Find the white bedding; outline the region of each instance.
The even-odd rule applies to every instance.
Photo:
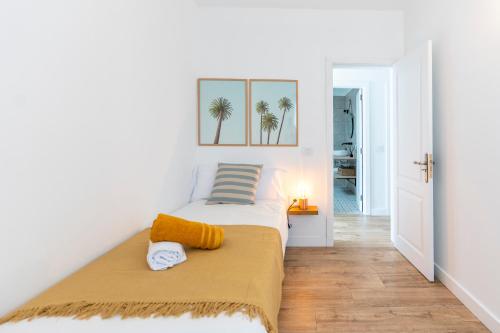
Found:
[[[282,239],[283,253],[284,255],[288,234],[288,227],[286,215],[286,202],[278,200],[257,200],[254,205],[205,205],[205,200],[199,200],[193,202],[174,212],[172,214],[189,220],[221,225],[257,225],[273,227],[279,231]]]
[[[216,317],[192,318],[189,313],[179,317],[163,317],[143,319],[137,318],[131,318],[122,320],[119,316],[104,320],[99,317],[94,317],[88,320],[78,320],[66,317],[50,318],[38,318],[31,321],[23,321],[16,323],[8,323],[0,326],[0,333],[98,333],[201,333],[266,333],[265,329],[258,318],[253,320],[242,314],[237,314],[230,316],[223,314]],[[283,254],[288,238],[288,232],[286,216],[286,207],[284,202],[272,200],[258,200],[255,205],[205,205],[203,200],[193,202],[171,214],[188,219],[212,224],[227,225],[259,225],[273,227],[279,230],[282,238]]]

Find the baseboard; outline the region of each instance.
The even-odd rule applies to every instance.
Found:
[[[376,216],[388,216],[390,215],[387,209],[383,208],[372,208],[371,210],[371,214],[369,215]]]
[[[435,272],[438,279],[471,311],[488,329],[495,333],[500,333],[500,319],[494,314],[478,300],[466,289],[462,285],[443,269],[439,265],[435,264]]]

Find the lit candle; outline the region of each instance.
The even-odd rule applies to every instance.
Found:
[[[307,210],[308,208],[308,204],[307,193],[309,192],[307,186],[304,182],[300,182],[298,186],[298,196],[299,200],[298,201],[298,205],[299,209],[303,210]]]

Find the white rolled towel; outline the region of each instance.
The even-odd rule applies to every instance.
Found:
[[[183,247],[180,243],[172,242],[168,242],[150,242],[147,257],[147,261],[151,269],[155,271],[168,269],[173,266],[181,263],[187,260],[187,256],[186,255]]]

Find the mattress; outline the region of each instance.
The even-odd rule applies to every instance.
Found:
[[[231,316],[223,314],[214,317],[192,318],[190,314],[185,314],[179,317],[162,317],[142,319],[138,318],[121,319],[119,316],[104,320],[99,317],[94,317],[88,320],[78,320],[66,317],[48,318],[39,318],[29,321],[24,321],[0,325],[0,333],[19,333],[23,332],[44,333],[86,333],[91,332],[100,333],[109,332],[132,333],[196,333],[200,332],[211,333],[227,333],[231,332],[248,333],[266,333],[265,329],[258,318],[252,320],[245,315],[237,313]],[[284,254],[288,233],[286,218],[286,208],[284,202],[267,200],[258,200],[255,205],[205,205],[204,200],[193,202],[171,214],[188,219],[212,224],[225,225],[261,225],[275,228],[280,232],[282,239],[283,252]]]

